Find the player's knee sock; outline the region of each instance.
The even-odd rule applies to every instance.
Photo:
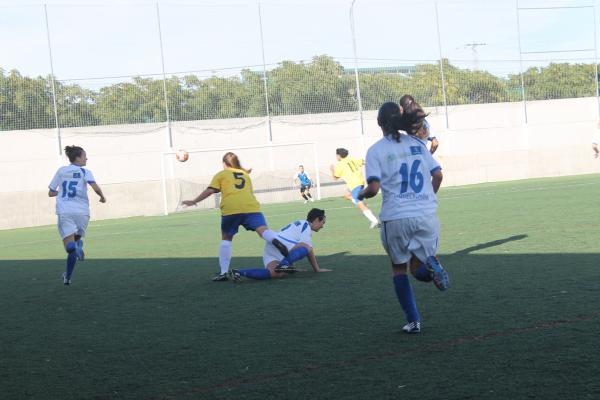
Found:
[[[240,274],[242,276],[253,279],[262,280],[270,279],[271,277],[270,271],[268,269],[262,268],[252,269],[248,268],[246,269],[237,269],[237,270]]]
[[[76,249],[76,243],[74,242],[69,242],[66,246],[66,250],[68,254],[67,258],[66,271],[66,278],[70,280],[76,263],[77,258]]]
[[[219,259],[220,273],[223,274],[228,273],[230,264],[232,251],[232,241],[222,240],[220,245],[219,252]]]
[[[301,196],[306,200],[308,200],[308,198],[306,194],[302,193]]]
[[[428,270],[425,263],[420,263],[419,267],[415,270],[414,277],[418,280],[424,282],[428,282],[432,281],[432,277],[430,272]]]
[[[288,256],[283,259],[280,263],[280,264],[285,265],[290,265],[294,263],[295,262],[300,260],[308,255],[308,249],[305,247],[297,247],[297,248],[290,250]]]
[[[267,229],[262,233],[262,237],[266,242],[270,243],[275,239],[277,238],[277,234],[272,230],[271,229]]]
[[[363,211],[363,213],[367,219],[368,219],[372,222],[377,223],[378,221],[377,219],[374,215],[370,209],[367,209]]]
[[[412,322],[421,320],[419,314],[417,310],[415,298],[407,275],[403,274],[401,275],[396,275],[393,280],[396,294],[399,302],[406,316],[407,322]]]
[[[312,198],[311,194],[308,192],[307,191],[306,196],[309,196],[307,197]]]

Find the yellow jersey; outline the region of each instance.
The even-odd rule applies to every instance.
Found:
[[[349,190],[353,190],[355,188],[359,186],[364,186],[365,180],[362,171],[362,165],[364,165],[364,160],[347,157],[339,161],[335,167],[334,172],[334,177],[340,178],[344,180]]]
[[[209,187],[217,190],[221,192],[220,210],[223,216],[235,214],[260,212],[260,206],[253,193],[253,189],[251,180],[247,172],[241,169],[227,168],[218,173],[213,177]]]

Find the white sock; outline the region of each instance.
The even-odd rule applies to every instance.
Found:
[[[222,240],[220,245],[219,252],[219,262],[221,274],[227,273],[229,270],[232,252],[232,242],[230,241]]]
[[[378,222],[377,218],[374,215],[370,209],[367,209],[363,211],[363,213],[367,219],[369,219],[371,222],[376,223]]]
[[[266,242],[270,243],[277,237],[276,233],[272,230],[271,229],[267,229],[262,233],[262,237]]]

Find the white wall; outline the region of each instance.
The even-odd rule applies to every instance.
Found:
[[[592,157],[591,140],[596,131],[598,105],[595,98],[528,102],[529,124],[523,124],[523,108],[521,103],[509,103],[457,106],[449,107],[450,130],[445,130],[445,116],[432,109],[429,120],[441,143],[436,156],[444,168],[444,186],[497,181],[600,172],[600,161]],[[76,144],[85,148],[89,159],[88,166],[107,195],[108,203],[100,205],[95,202],[95,194],[91,193],[92,219],[98,219],[159,214],[163,211],[160,154],[168,148],[165,124],[128,125],[62,129],[62,146]],[[67,162],[59,157],[55,130],[40,130],[0,132],[0,229],[41,225],[55,223],[54,200],[47,197],[47,186],[58,166]],[[273,118],[272,125],[274,143],[317,142],[320,175],[323,182],[330,182],[328,166],[335,161],[335,148],[347,147],[351,154],[364,156],[364,149],[381,137],[374,112],[366,112],[365,117],[365,138],[360,137],[360,124],[356,113],[321,114]],[[187,149],[221,148],[265,144],[268,136],[267,124],[263,118],[230,120],[196,121],[172,123],[173,147]],[[295,166],[301,161],[314,176],[311,146],[274,150],[272,168],[267,150],[246,150],[238,152],[244,165],[254,169],[252,175],[255,188],[286,185],[290,181]],[[218,160],[222,154],[193,153],[189,162],[181,164],[168,157],[168,174],[172,169],[176,178],[199,182],[199,187],[221,168]],[[299,198],[295,190],[276,193],[263,193],[258,196],[261,202],[285,201]],[[172,181],[169,185],[169,203],[171,210],[185,193],[178,183]],[[341,194],[341,186],[323,188],[324,197]],[[214,202],[206,202],[205,207],[214,206]]]

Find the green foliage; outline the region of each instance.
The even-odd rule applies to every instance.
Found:
[[[327,54],[313,57],[310,63],[284,61],[277,67],[267,72],[269,111],[272,116],[355,111],[358,106],[354,72],[346,69]],[[60,126],[65,127],[166,121],[165,88],[162,79],[134,77],[130,81],[113,84],[94,90],[63,82],[56,81],[58,117]],[[165,80],[171,120],[178,121],[231,118],[258,117],[266,115],[265,90],[262,71],[243,69],[240,76],[224,78],[215,76],[202,78],[195,75],[173,76]],[[51,128],[55,126],[50,77],[25,78],[14,70],[7,73],[0,68],[0,130]],[[359,78],[363,108],[367,110],[376,110],[383,101],[397,100],[405,93],[413,94],[424,106],[438,106],[444,103],[439,63],[415,65],[414,72],[396,71],[392,68],[374,68],[369,71],[361,70]],[[451,105],[521,101],[521,75],[510,75],[505,78],[486,72],[458,68],[443,59],[447,102]],[[553,64],[544,67],[531,68],[524,72],[525,91],[528,100],[538,100],[595,96],[595,66],[591,64]]]

